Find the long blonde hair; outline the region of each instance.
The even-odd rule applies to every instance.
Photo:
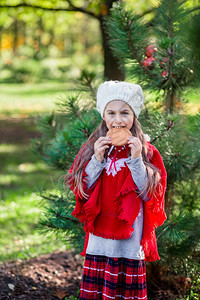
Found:
[[[83,190],[83,171],[85,163],[89,161],[94,153],[94,144],[98,138],[102,136],[106,136],[108,129],[104,120],[102,121],[95,131],[91,134],[84,146],[80,150],[75,161],[71,172],[66,175],[64,181],[64,185],[67,185],[67,182],[72,183],[75,191],[79,193],[82,197],[87,199],[88,197],[87,193]],[[132,127],[130,130],[133,136],[139,138],[142,144],[142,158],[147,170],[147,185],[141,193],[141,194],[145,193],[145,194],[150,192],[153,193],[160,180],[160,174],[158,169],[150,163],[151,154],[148,150],[147,144],[139,122],[135,116]],[[105,153],[105,157],[107,157],[108,150]]]

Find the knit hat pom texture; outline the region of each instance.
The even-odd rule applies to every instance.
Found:
[[[128,104],[132,109],[134,112],[136,117],[138,117],[142,108],[142,106],[144,102],[144,98],[141,86],[137,84],[130,83],[123,81],[106,81],[100,85],[97,91],[97,109],[103,118],[104,111],[107,104],[112,101],[117,100],[121,100]]]

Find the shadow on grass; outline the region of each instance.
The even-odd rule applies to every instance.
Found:
[[[40,199],[40,192],[45,189],[50,190],[54,189],[60,176],[60,172],[51,170],[43,161],[39,160],[37,156],[32,153],[30,147],[30,140],[40,134],[36,131],[35,120],[32,116],[31,118],[20,119],[14,118],[8,120],[0,120],[0,173],[1,171],[0,186],[1,207],[0,214],[0,238],[1,242],[0,249],[0,260],[16,259],[21,258],[28,258],[53,251],[64,248],[66,244],[62,241],[51,240],[44,235],[40,234],[38,230],[38,221],[42,211],[42,205]]]
[[[40,136],[40,133],[37,131],[36,126],[36,118],[34,117],[30,117],[28,118],[21,118],[23,119],[15,118],[11,118],[8,120],[0,120],[0,145],[5,143],[6,144],[13,144],[24,145],[24,144],[28,145],[30,141],[30,139],[35,138]]]

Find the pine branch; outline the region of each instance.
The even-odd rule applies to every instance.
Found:
[[[37,125],[41,132],[42,131],[49,139],[54,138],[57,132],[57,123],[55,119],[55,113],[53,112],[49,115],[45,115],[39,120],[38,125]]]
[[[66,221],[69,221],[75,224],[79,224],[80,226],[80,222],[76,219],[73,219],[68,217],[64,217],[60,215],[62,214],[55,212],[57,211],[53,210],[51,211],[53,212],[55,217]]]
[[[168,121],[168,125],[166,129],[167,130],[165,130],[159,135],[152,140],[151,143],[153,143],[158,139],[159,139],[164,136],[165,136],[168,131],[171,130],[174,125],[174,122],[169,120]]]
[[[128,41],[129,45],[134,57],[137,61],[144,71],[146,73],[151,77],[155,79],[157,78],[156,74],[152,73],[147,67],[143,65],[143,63],[139,57],[135,48],[132,41],[131,34],[131,28],[133,21],[132,19],[131,21],[127,21],[128,35]]]
[[[83,84],[87,86],[92,93],[95,98],[96,98],[96,90],[92,84],[93,81],[95,76],[95,73],[86,71],[82,71],[81,78],[80,76],[80,81],[84,83]]]
[[[191,169],[192,173],[199,168],[200,164],[200,156],[198,159],[192,167]]]
[[[148,14],[153,12],[157,10],[154,8],[152,8],[146,11],[141,14],[138,14],[138,17],[141,18]]]
[[[181,212],[177,215],[170,214],[168,219],[161,228],[158,228],[157,231],[158,244],[160,251],[161,256],[162,254],[162,259],[169,262],[170,258],[170,263],[174,263],[174,260],[181,259],[179,257],[186,258],[196,252],[198,249],[200,235],[200,231],[196,228],[199,228],[199,217],[194,215],[192,211],[185,211],[187,210]]]
[[[80,113],[79,112],[76,108],[76,106],[74,104],[73,100],[68,102],[69,106],[76,117],[83,123],[84,123]]]
[[[58,107],[60,107],[62,108],[61,112],[63,113],[63,108],[65,113],[72,115],[70,116],[76,116],[74,117],[78,119],[83,123],[84,123],[83,118],[82,120],[80,108],[77,102],[78,102],[79,96],[79,94],[81,93],[73,95],[73,94],[69,96],[67,100],[60,98],[61,101],[57,102]]]
[[[57,201],[59,201],[58,207],[60,207],[60,206],[62,202],[63,200],[64,202],[63,196],[62,196],[59,198],[55,197],[55,195],[52,196],[54,197],[53,200],[51,196],[48,197],[47,195],[43,194],[42,193],[41,197],[46,200],[47,200],[48,203],[52,203],[52,205],[50,205],[51,210],[51,214],[53,214],[53,216],[59,219],[63,219],[62,220],[71,222],[75,224],[80,224],[80,223],[77,219],[68,217],[66,216],[62,216],[60,212],[56,211],[52,206],[56,207],[55,206],[57,202],[58,203]],[[49,215],[49,211],[48,209],[48,213]],[[47,209],[46,210],[47,212]]]
[[[189,9],[189,13],[193,13],[192,12],[200,10],[200,6],[198,6],[194,8],[190,10]]]

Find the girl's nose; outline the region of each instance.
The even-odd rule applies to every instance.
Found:
[[[115,117],[115,122],[120,124],[121,122],[122,124],[122,120],[120,116],[120,115],[117,114]]]

